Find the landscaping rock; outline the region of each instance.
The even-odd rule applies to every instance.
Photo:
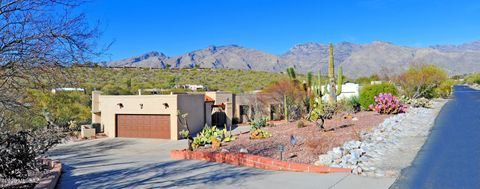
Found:
[[[246,148],[242,148],[238,151],[241,153],[248,153],[248,150]]]
[[[225,153],[230,151],[227,149],[220,149],[222,150],[220,151]]]
[[[325,155],[320,155],[319,157],[319,161],[315,162],[316,165],[328,165],[332,164],[334,157],[333,159],[332,155],[328,154],[323,154]]]
[[[386,177],[396,177],[400,172],[400,170],[410,165],[419,150],[424,143],[435,118],[442,106],[445,104],[446,100],[441,101],[437,101],[433,104],[431,109],[423,108],[412,108],[406,113],[393,116],[386,119],[371,132],[360,131],[361,141],[347,141],[340,147],[334,148],[326,154],[319,156],[319,163],[333,167],[352,168],[352,173],[365,176]]]

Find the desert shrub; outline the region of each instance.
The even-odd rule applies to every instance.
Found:
[[[300,120],[296,123],[296,127],[298,128],[302,128],[306,126],[305,125],[303,121],[301,120]]]
[[[442,69],[434,65],[422,65],[418,67],[411,67],[404,73],[398,76],[395,80],[401,87],[405,96],[412,98],[418,98],[422,97],[429,98],[435,98],[441,96],[438,92],[437,87],[444,81],[443,92],[449,92],[444,90],[452,86],[446,86],[453,83],[444,82],[448,79],[448,74]]]
[[[337,113],[339,111],[337,103],[335,104],[323,103],[321,104],[315,105],[308,115],[307,114],[307,119],[315,122],[319,120],[332,119],[336,112]]]
[[[272,136],[272,134],[264,130],[259,129],[255,129],[250,132],[250,139],[263,139],[268,138]]]
[[[80,81],[80,86],[90,90],[94,88],[103,90],[103,94],[131,94],[136,93],[139,88],[148,88],[169,89],[176,84],[200,84],[206,86],[211,90],[219,90],[237,93],[259,90],[272,83],[287,78],[286,74],[247,70],[223,69],[158,69],[138,68],[134,69],[128,68],[106,68],[102,67],[96,68],[78,68],[65,68],[71,74],[75,74]],[[235,81],[230,78],[237,78]]]
[[[336,109],[343,111],[355,113],[360,111],[361,107],[360,103],[359,98],[358,96],[354,96],[338,101],[337,106],[339,107]]]
[[[413,107],[419,107],[430,108],[432,105],[431,101],[425,98],[419,98],[417,99],[411,99],[408,101],[408,105],[409,104]]]
[[[381,114],[393,114],[402,113],[406,112],[407,108],[407,106],[401,103],[399,99],[391,94],[389,93],[380,93],[379,95],[374,97],[374,99],[375,103],[370,105],[369,108],[374,111]]]
[[[465,82],[469,84],[479,84],[480,86],[480,73],[476,73],[469,75],[465,78]]]
[[[251,129],[255,130],[253,129],[260,129],[260,128],[268,126],[268,119],[267,117],[263,117],[261,118],[257,118],[252,120],[250,124],[251,128]]]
[[[448,79],[443,81],[437,86],[436,91],[436,92],[440,97],[444,98],[448,98],[451,95],[452,91],[452,87],[455,83],[452,79]]]
[[[314,107],[307,116],[307,119],[314,122],[318,120],[332,119],[335,114],[340,111],[338,103],[333,104],[327,103],[323,103],[317,106],[321,106],[319,107]]]
[[[333,104],[325,103],[323,105],[323,116],[321,116],[325,119],[332,119],[335,114],[339,112],[339,110],[337,104]]]
[[[47,125],[47,121],[44,117],[47,112],[50,116],[51,121],[58,125],[63,126],[69,126],[72,121],[79,125],[89,122],[91,118],[90,105],[90,96],[85,94],[81,92],[58,92],[54,94],[38,90],[28,90],[25,101],[32,104],[31,111],[38,113],[35,115],[31,115],[34,117],[39,117],[32,123],[34,127],[35,126]]]
[[[0,177],[10,179],[26,179],[34,174],[44,170],[43,165],[39,162],[39,158],[47,152],[51,148],[60,142],[65,136],[61,129],[55,128],[39,127],[34,129],[15,131],[8,130],[0,132]]]
[[[430,108],[432,105],[431,101],[429,99],[423,98],[412,99],[404,95],[402,95],[399,99],[401,103],[408,104],[412,106],[413,107],[418,108],[416,107]]]
[[[260,103],[265,104],[269,104],[273,103],[280,104],[286,104],[288,115],[288,120],[295,120],[300,118],[304,115],[305,111],[305,101],[306,93],[302,86],[299,84],[298,80],[290,80],[286,79],[273,83],[265,88],[259,95],[258,99]]]
[[[374,104],[374,97],[379,95],[381,93],[389,93],[393,95],[397,95],[398,91],[395,85],[391,83],[383,83],[381,84],[371,85],[367,85],[363,87],[360,91],[359,102],[360,104],[362,109],[368,110],[369,109],[369,105]]]

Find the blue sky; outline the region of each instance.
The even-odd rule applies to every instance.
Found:
[[[109,61],[128,57],[151,51],[160,51],[171,57],[212,45],[222,45],[235,44],[276,54],[282,54],[294,45],[307,42],[318,42],[322,43],[347,41],[357,43],[369,43],[376,40],[386,41],[401,45],[421,47],[436,44],[458,44],[480,39],[480,1],[452,0],[370,0],[348,1],[344,0],[314,1],[293,0],[289,1],[271,0],[137,0],[93,0],[82,7],[91,22],[99,22],[103,35],[99,40],[99,44],[114,42],[103,59]]]

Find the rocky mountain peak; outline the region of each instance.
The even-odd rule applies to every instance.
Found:
[[[294,67],[301,73],[322,71],[325,75],[328,65],[328,44],[312,43],[296,44],[282,55],[278,56],[254,49],[242,47],[237,45],[211,46],[174,57],[169,57],[162,53],[154,51],[122,60],[107,63],[107,66],[114,67],[143,67],[164,68],[168,67],[175,68],[191,68],[195,67],[208,68],[222,68],[241,69],[265,71],[282,71],[289,67]],[[334,45],[335,66],[342,66],[345,73],[348,77],[353,78],[375,74],[383,75],[387,69],[390,75],[405,70],[411,63],[421,63],[434,64],[446,69],[449,74],[462,74],[480,71],[480,41],[475,41],[459,45],[438,45],[427,48],[415,48],[403,46],[399,46],[389,42],[379,41],[375,41],[369,44],[357,44],[349,42],[340,42]]]
[[[480,51],[480,40],[476,40],[471,42],[465,43],[458,45],[435,45],[431,46],[431,48],[436,49],[443,52],[453,52],[472,51]]]

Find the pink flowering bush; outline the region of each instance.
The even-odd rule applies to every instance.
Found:
[[[370,104],[369,109],[381,114],[390,114],[405,113],[407,110],[407,106],[404,104],[400,103],[399,99],[391,94],[389,93],[380,93],[379,95],[374,97],[375,103],[376,104]]]

